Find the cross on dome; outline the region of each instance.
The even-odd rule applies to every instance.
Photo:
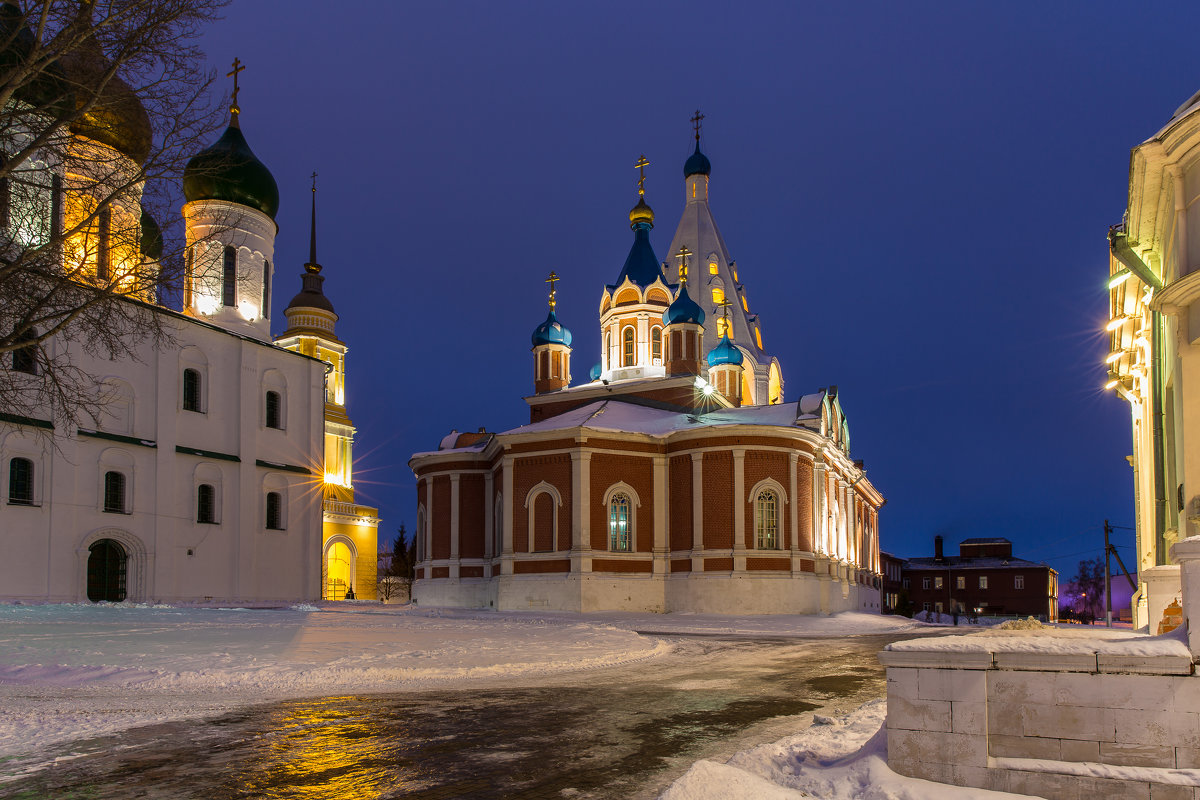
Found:
[[[556,292],[555,283],[560,280],[559,276],[552,270],[545,282],[550,285],[549,300],[549,309],[554,310],[556,306]]]
[[[240,113],[240,108],[238,104],[238,95],[240,91],[238,77],[239,73],[245,69],[245,65],[241,63],[239,58],[235,57],[232,65],[233,69],[226,75],[233,78],[234,86],[231,98],[231,102],[230,111],[234,118]]]
[[[693,124],[695,134],[695,138],[698,146],[700,138],[701,122],[705,117],[698,108],[690,120]]]
[[[644,189],[645,169],[650,163],[643,153],[635,164],[635,168],[639,170],[638,189],[639,196],[643,197],[645,193]]]
[[[684,245],[681,246],[675,257],[680,260],[679,273],[680,281],[681,285],[686,285],[687,279],[688,263],[687,259],[693,253]]]

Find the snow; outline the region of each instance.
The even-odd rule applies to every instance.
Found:
[[[1192,657],[1182,628],[1167,634],[1153,636],[1125,629],[1082,628],[1071,626],[1067,627],[1048,627],[1031,630],[1011,630],[989,629],[967,635],[949,636],[933,639],[911,640],[893,643],[884,648],[891,651],[926,651],[965,653],[1032,652],[1045,654],[1078,655],[1100,654],[1144,657],[1171,656]]]
[[[119,604],[41,605],[0,605],[0,758],[32,751],[52,743],[91,737],[150,723],[223,714],[243,706],[291,698],[476,686],[483,682],[599,668],[661,657],[672,651],[671,643],[635,631],[702,635],[834,637],[921,628],[908,619],[851,613],[832,617],[542,613],[436,609],[351,603],[261,609]]]
[[[883,725],[886,715],[886,700],[870,701],[852,714],[834,719],[818,716],[807,730],[788,738],[740,752],[723,764],[700,760],[660,796],[661,800],[777,800],[808,797],[832,798],[843,800],[1013,800],[1030,796],[946,785],[898,775],[887,767],[886,734]]]

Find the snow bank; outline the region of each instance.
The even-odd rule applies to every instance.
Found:
[[[1145,657],[1150,656],[1174,656],[1191,657],[1183,628],[1161,636],[1151,636],[1126,629],[1080,629],[1072,627],[1051,627],[1029,630],[1007,630],[989,629],[968,635],[948,636],[932,639],[910,640],[890,644],[885,649],[893,651],[929,651],[962,653],[1033,652],[1048,654],[1101,654]]]
[[[902,776],[891,771],[886,765],[886,700],[870,701],[852,714],[836,719],[818,716],[810,728],[795,736],[738,753],[723,764],[700,760],[660,796],[660,800],[781,800],[806,797],[834,798],[841,800],[1011,800],[1029,796],[946,785]]]

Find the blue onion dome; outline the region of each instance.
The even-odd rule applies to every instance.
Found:
[[[142,255],[151,260],[157,261],[162,257],[164,246],[163,234],[158,223],[143,205],[141,209],[140,226],[141,230],[140,243],[140,251]]]
[[[598,363],[593,366],[589,372],[589,380],[594,381],[599,380],[603,372],[602,364]]]
[[[722,336],[721,341],[708,353],[708,363],[711,368],[722,365],[742,365],[744,357],[739,348],[735,346],[727,336]]]
[[[200,200],[224,200],[257,209],[274,219],[279,208],[279,194],[276,182],[269,170],[253,153],[239,127],[235,116],[231,124],[214,144],[190,159],[185,169],[183,181],[184,196],[188,202]]]
[[[554,311],[550,311],[545,321],[535,329],[532,335],[532,345],[535,347],[548,344],[559,344],[570,347],[572,340],[572,333],[558,321]]]
[[[681,286],[678,295],[663,314],[663,321],[665,325],[680,324],[704,324],[705,314],[701,307],[691,299],[686,290],[686,286]]]
[[[650,207],[645,202],[643,197],[639,197],[639,202],[629,211],[629,216],[631,227],[635,228],[640,224],[644,224],[652,228],[654,220],[654,213]]]
[[[684,169],[685,179],[693,175],[700,174],[707,176],[710,175],[711,167],[710,161],[700,150],[698,141],[697,140],[695,152],[685,161]]]

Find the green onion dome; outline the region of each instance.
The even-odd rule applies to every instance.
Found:
[[[685,179],[693,175],[700,174],[707,176],[710,175],[711,167],[710,160],[699,150],[699,142],[697,140],[695,152],[689,157],[685,163],[684,168]]]
[[[33,110],[43,110],[51,114],[60,114],[71,96],[66,76],[58,62],[52,62],[13,90],[13,99],[29,104]],[[0,4],[0,40],[9,44],[0,51],[0,71],[10,75],[27,61],[34,46],[34,36],[20,7],[11,2]]]
[[[686,290],[686,286],[681,286],[678,295],[663,314],[663,321],[665,325],[680,324],[703,324],[706,315],[700,306],[691,299]]]
[[[531,338],[533,347],[548,344],[560,344],[570,347],[572,340],[572,335],[570,331],[559,323],[554,311],[550,311],[545,321],[535,329]]]
[[[722,365],[742,365],[744,358],[743,353],[732,342],[727,336],[722,336],[720,342],[709,353],[707,358],[710,368]]]
[[[185,169],[183,181],[184,196],[188,202],[203,200],[224,200],[257,209],[274,219],[279,208],[279,194],[276,182],[269,170],[253,153],[239,127],[235,116],[231,124],[214,144],[190,159]]]

